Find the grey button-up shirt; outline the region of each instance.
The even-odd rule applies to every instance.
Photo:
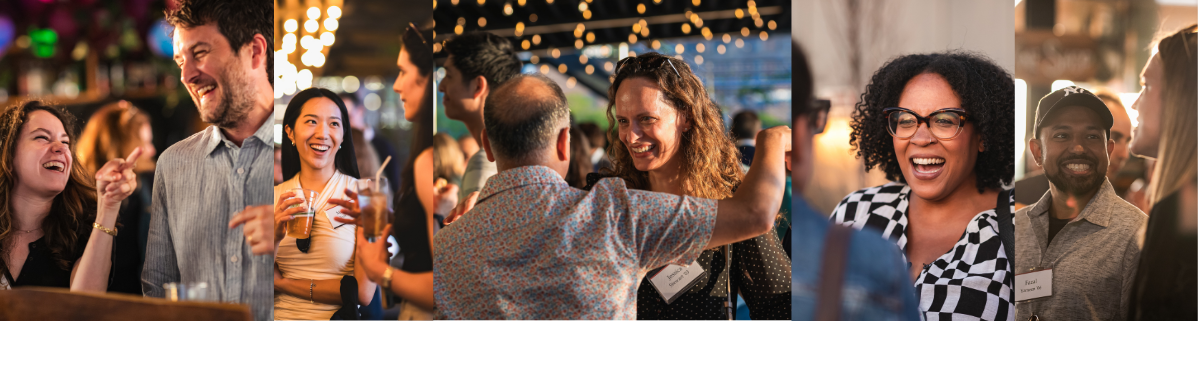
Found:
[[[1016,212],[1016,259],[1017,274],[1026,273],[1035,268],[1052,268],[1052,296],[1017,302],[1017,320],[1027,320],[1036,313],[1040,320],[1123,320],[1127,311],[1127,304],[1140,253],[1136,240],[1137,234],[1147,217],[1136,207],[1117,196],[1107,178],[1097,193],[1077,217],[1068,222],[1054,238],[1047,244],[1050,209],[1052,202],[1051,194],[1048,190],[1037,203]]]
[[[163,284],[171,282],[207,282],[209,296],[221,301],[249,304],[255,320],[273,320],[273,257],[269,255],[253,256],[243,236],[243,226],[228,229],[229,220],[248,206],[271,204],[273,195],[273,113],[262,126],[239,147],[224,136],[216,126],[212,126],[173,145],[159,156],[154,180],[151,221],[142,276],[143,292],[150,297],[164,297]]]

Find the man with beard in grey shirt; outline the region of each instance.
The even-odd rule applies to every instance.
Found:
[[[1016,212],[1017,320],[1114,320],[1123,319],[1140,251],[1135,235],[1147,217],[1140,210],[1117,196],[1105,175],[1115,143],[1108,135],[1114,120],[1103,101],[1082,88],[1071,86],[1053,92],[1040,100],[1035,117],[1035,138],[1029,141],[1030,151],[1050,181],[1050,188],[1037,203]]]

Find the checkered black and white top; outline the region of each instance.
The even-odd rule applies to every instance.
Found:
[[[914,282],[918,295],[919,307],[925,320],[1013,320],[1015,316],[1012,263],[1005,254],[999,234],[996,209],[979,212],[971,221],[955,246],[925,268]],[[858,229],[869,228],[882,232],[884,238],[896,243],[904,256],[907,240],[906,231],[910,189],[906,184],[892,182],[884,185],[860,190],[850,194],[841,201],[831,216],[833,222]]]

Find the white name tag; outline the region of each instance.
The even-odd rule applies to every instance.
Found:
[[[1052,295],[1052,268],[1016,275],[1015,279],[1016,295],[1016,300],[1018,302],[1037,298],[1048,297]]]
[[[705,270],[694,260],[691,264],[685,267],[674,265],[669,265],[663,268],[658,272],[651,276],[650,280],[652,284],[666,302],[669,304],[673,302],[696,283],[701,276],[705,274]]]
[[[330,223],[335,230],[347,224],[334,220],[335,217],[340,217],[349,220],[353,220],[353,218],[348,215],[341,213],[342,206],[333,205],[333,208],[326,210],[325,213]]]

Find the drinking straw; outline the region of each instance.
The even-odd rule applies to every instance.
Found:
[[[379,190],[379,182],[382,174],[386,166],[390,161],[391,157],[389,154],[385,159],[377,171],[375,178],[376,185],[374,190],[377,191]]]

